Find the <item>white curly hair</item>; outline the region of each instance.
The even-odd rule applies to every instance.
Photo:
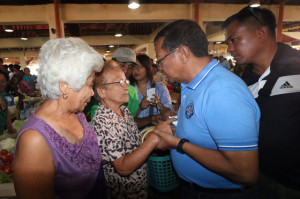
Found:
[[[38,76],[37,80],[38,86],[41,91],[42,96],[47,99],[57,100],[58,96],[62,95],[62,94],[59,88],[59,82],[63,82],[68,84],[68,86],[76,91],[80,90],[86,82],[91,73],[94,71],[101,72],[104,62],[102,56],[91,47],[87,43],[81,39],[77,38],[59,38],[57,39],[53,39],[48,41],[41,47],[39,55],[39,63],[40,67]]]

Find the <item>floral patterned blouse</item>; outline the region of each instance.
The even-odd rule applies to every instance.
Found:
[[[121,108],[124,114],[124,118],[121,117],[104,105],[99,105],[92,122],[92,126],[98,137],[99,146],[102,153],[103,166],[107,189],[107,193],[110,198],[147,198],[147,183],[146,164],[144,164],[138,169],[128,176],[122,176],[117,173],[112,163],[124,155],[129,154],[139,147],[141,144],[141,136],[132,116],[127,108],[122,105]]]

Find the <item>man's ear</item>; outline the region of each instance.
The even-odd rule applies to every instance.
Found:
[[[257,28],[256,32],[259,39],[263,42],[267,40],[269,36],[269,32],[268,27],[264,26],[260,26],[262,27]]]
[[[59,88],[61,92],[63,95],[67,95],[68,93],[68,88],[69,90],[68,84],[63,82],[59,82]]]
[[[182,45],[182,47],[181,45],[178,49],[179,57],[182,63],[185,64],[187,63],[190,58],[191,54],[191,52],[187,46]]]

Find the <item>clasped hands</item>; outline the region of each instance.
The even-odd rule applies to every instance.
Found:
[[[155,129],[152,132],[150,136],[151,137],[156,140],[156,145],[155,149],[164,150],[166,150],[172,148],[176,148],[177,145],[180,140],[180,139],[173,135],[175,132],[175,127],[171,124],[172,122],[177,120],[178,119],[166,117],[168,118],[168,119],[156,125]],[[170,115],[170,112],[169,114],[166,115]]]

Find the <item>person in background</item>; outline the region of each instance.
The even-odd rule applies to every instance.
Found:
[[[12,126],[11,116],[8,109],[8,103],[5,96],[5,92],[8,80],[8,76],[5,72],[1,71],[0,72],[0,134],[1,136],[6,128],[10,134],[16,133],[16,131]]]
[[[166,78],[165,77],[161,72],[162,71],[159,71],[157,66],[156,64],[152,64],[152,68],[153,80],[156,82],[166,82]]]
[[[167,88],[163,83],[159,82],[154,82],[152,72],[152,68],[151,64],[150,59],[147,55],[143,54],[137,56],[137,62],[139,66],[134,68],[133,73],[134,80],[132,84],[138,92],[139,102],[140,103],[139,108],[136,119],[137,125],[139,129],[143,128],[149,125],[155,125],[161,120],[162,120],[161,116],[166,112],[171,110],[172,111],[173,109],[170,95]],[[147,100],[147,89],[151,88],[155,88],[155,93],[152,100]]]
[[[4,59],[0,58],[0,71],[5,72],[7,75],[8,73],[8,72],[6,68],[6,66],[5,68],[3,64],[3,60]]]
[[[8,85],[8,89],[11,94],[15,96],[18,96],[19,95],[18,90],[18,86],[17,86],[22,79],[23,79],[23,75],[21,71],[20,70],[20,66],[18,65],[13,65],[13,73],[14,73],[11,79],[9,80]]]
[[[231,68],[229,63],[223,56],[219,56],[219,61],[222,66],[227,69],[230,70],[230,68]]]
[[[265,8],[257,8],[245,7],[242,10],[228,18],[224,23],[226,41],[228,44],[228,50],[239,65],[247,65],[242,77],[249,87],[259,106],[262,114],[260,121],[259,144],[259,171],[260,169],[259,182],[260,198],[265,199],[288,199],[300,198],[300,158],[299,154],[300,138],[300,52],[285,44],[276,41],[276,19],[273,13],[269,10]]]
[[[145,162],[148,157],[159,141],[157,136],[151,133],[142,144],[141,136],[134,120],[128,109],[123,104],[128,101],[128,90],[129,82],[124,73],[120,68],[117,63],[111,60],[105,63],[103,69],[100,73],[96,73],[95,86],[94,91],[100,100],[100,104],[92,121],[92,125],[98,137],[99,146],[101,150],[104,164],[103,166],[107,189],[109,198],[126,198],[143,199],[147,198],[147,175]],[[169,131],[171,134],[171,130],[169,127]]]
[[[14,70],[13,66],[14,68],[14,65],[13,64],[9,64],[8,66],[9,72],[10,70],[9,75],[9,79],[10,81],[15,73]]]
[[[26,81],[29,86],[34,88],[35,87],[36,79],[34,75],[33,77],[30,73],[30,69],[28,68],[26,68],[25,67],[24,72],[23,80]]]
[[[258,136],[260,113],[258,106],[246,85],[241,79],[220,65],[215,59],[211,60],[208,55],[208,44],[205,34],[196,22],[189,20],[178,20],[169,24],[158,33],[154,40],[157,59],[157,63],[170,82],[182,82],[181,103],[177,116],[178,120],[175,135],[169,134],[158,129],[153,130],[165,144],[159,145],[164,149],[171,148],[171,156],[174,167],[181,180],[182,190],[182,198],[250,198],[257,199],[257,188],[250,186],[256,182],[258,174]]]
[[[96,197],[99,198],[105,198],[104,177],[102,166],[101,153],[98,144],[96,135],[87,122],[85,117],[82,112],[92,96],[94,95],[93,87],[95,75],[95,71],[101,71],[103,64],[102,56],[92,48],[85,42],[78,38],[60,38],[47,41],[41,48],[39,55],[39,61],[40,67],[37,82],[42,95],[45,101],[28,120],[23,126],[17,139],[16,143],[14,167],[14,186],[16,191],[17,197],[30,199],[35,198],[62,198],[67,199]]]

